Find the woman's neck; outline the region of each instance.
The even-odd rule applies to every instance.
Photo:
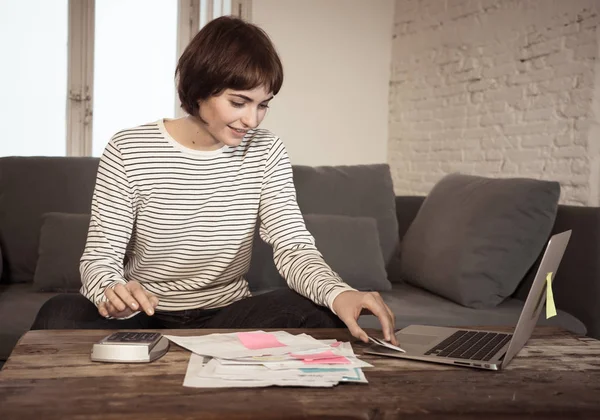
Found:
[[[208,151],[217,150],[224,145],[217,141],[206,129],[205,124],[198,119],[188,115],[188,116],[176,119],[166,120],[164,122],[165,127],[173,139],[185,147],[195,150]]]

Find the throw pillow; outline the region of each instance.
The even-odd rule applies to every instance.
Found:
[[[34,290],[48,292],[77,292],[81,286],[81,279],[79,271],[79,261],[84,251],[90,219],[90,214],[46,213],[42,217],[42,224],[40,233],[39,252],[38,260],[34,275]]]
[[[323,214],[360,217],[371,217],[376,219],[380,245],[385,263],[387,267],[394,262],[399,249],[398,224],[396,212],[395,194],[389,164],[369,164],[367,165],[330,166],[311,167],[300,165],[293,166],[293,174],[298,204],[303,214]]]
[[[0,243],[3,249],[3,261],[4,268],[2,281],[10,283],[29,283],[33,281],[38,254],[42,215],[48,211],[67,213],[89,213],[90,205],[98,168],[98,158],[86,157],[29,157],[14,156],[10,157],[0,157]]]
[[[495,179],[457,174],[453,174],[445,177],[436,184],[425,200],[404,238],[401,247],[401,271],[405,281],[468,307],[483,308],[496,306],[513,293],[544,247],[550,235],[557,212],[560,188],[557,182],[518,178],[506,179]]]
[[[333,215],[307,214],[304,217],[307,229],[314,237],[317,249],[321,252],[326,263],[347,283],[358,290],[369,291],[373,290],[382,291],[391,289],[391,285],[387,278],[383,256],[381,251],[376,219],[368,217],[356,217]],[[278,272],[273,261],[273,255],[271,246],[264,242],[255,231],[251,267],[246,277],[252,291],[265,290],[287,286],[285,281]]]

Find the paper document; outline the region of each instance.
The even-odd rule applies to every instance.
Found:
[[[350,343],[333,340],[317,340],[305,334],[295,336],[283,331],[268,333],[259,331],[248,333],[216,334],[196,337],[165,336],[171,341],[187,349],[192,351],[183,386],[205,388],[285,386],[330,387],[345,382],[368,383],[361,368],[373,366],[356,358]]]
[[[250,338],[247,334],[240,336],[239,333],[217,334],[212,334],[204,336],[186,337],[180,336],[164,335],[167,339],[199,355],[226,358],[272,355],[280,355],[305,350],[317,350],[321,349],[326,350],[328,346],[309,336],[304,334],[295,336],[284,331],[279,331],[271,333],[266,333],[262,330],[255,333],[262,333],[260,338],[254,339]],[[274,347],[264,347],[265,343],[274,345]],[[266,337],[267,334],[272,337]]]

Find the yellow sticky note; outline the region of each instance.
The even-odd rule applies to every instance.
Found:
[[[552,272],[547,273],[546,282],[546,317],[547,319],[557,315],[556,309],[553,297],[552,286]]]

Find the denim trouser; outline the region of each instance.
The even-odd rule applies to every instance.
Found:
[[[107,319],[101,316],[94,304],[80,294],[61,294],[50,299],[40,309],[31,329],[161,329],[190,328],[238,329],[283,328],[344,328],[345,324],[327,308],[319,306],[290,289],[280,289],[240,300],[224,307],[213,309],[195,309],[176,311],[156,311],[152,317],[142,312],[128,319]]]

